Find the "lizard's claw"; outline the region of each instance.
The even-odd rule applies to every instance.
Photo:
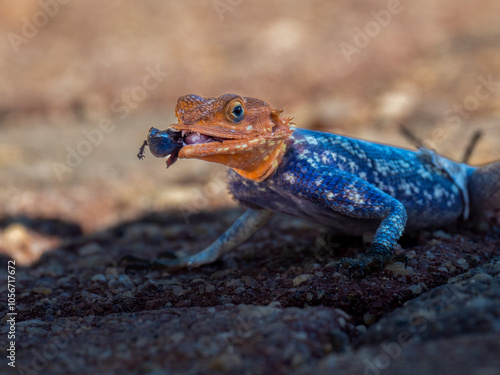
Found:
[[[408,257],[404,254],[391,255],[387,256],[385,253],[381,253],[372,249],[372,251],[369,250],[366,254],[362,254],[355,258],[341,258],[337,264],[337,273],[340,268],[347,268],[349,273],[350,278],[353,270],[358,269],[361,275],[364,276],[364,271],[365,267],[369,265],[374,263],[379,262],[380,266],[380,272],[384,271],[383,270],[384,264],[388,260],[392,262],[400,262],[404,263],[406,269],[408,265]]]
[[[400,262],[404,263],[405,267],[405,270],[408,266],[409,257],[405,254],[398,254],[393,256],[391,258],[392,263],[393,262]]]
[[[364,274],[364,268],[370,264],[378,262],[380,265],[380,272],[383,272],[384,262],[394,257],[393,256],[392,249],[389,249],[383,245],[377,243],[373,243],[368,249],[366,253],[360,255],[356,258],[342,258],[337,265],[337,271],[340,267],[349,269],[349,276],[351,276],[352,270],[358,269],[363,277]]]
[[[364,276],[364,271],[365,267],[372,263],[376,260],[375,257],[368,254],[362,254],[356,258],[351,258],[345,257],[340,259],[338,263],[336,268],[337,272],[342,268],[347,268],[349,273],[349,278],[351,278],[353,271],[357,269],[360,272],[361,276]],[[381,264],[381,267],[383,267],[383,262],[384,261],[380,260]]]

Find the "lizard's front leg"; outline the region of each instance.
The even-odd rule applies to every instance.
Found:
[[[384,261],[393,257],[393,249],[397,240],[402,234],[406,220],[406,212],[404,206],[391,196],[393,202],[388,202],[387,213],[376,232],[373,240],[366,253],[362,254],[357,258],[343,258],[338,262],[338,267],[348,268],[350,270],[357,268],[363,273],[364,268],[368,265],[374,262],[379,262],[382,269]],[[406,256],[402,257],[398,256],[394,260],[407,262]]]
[[[206,264],[214,262],[224,254],[230,251],[249,238],[263,226],[267,223],[274,213],[271,211],[263,209],[259,210],[252,209],[248,209],[245,213],[238,218],[221,236],[205,249],[198,253],[190,256],[186,256],[170,260],[149,260],[145,263],[149,266],[174,271],[186,268],[194,268]],[[143,262],[144,260],[132,257],[128,257],[129,260]]]
[[[380,219],[380,223],[373,240],[366,253],[362,254],[356,259],[346,258],[340,259],[339,266],[351,269],[359,268],[362,273],[364,267],[373,262],[383,263],[391,258],[393,254],[393,249],[397,241],[402,234],[406,224],[407,216],[406,211],[402,203],[361,178],[352,174],[335,168],[321,167],[316,169],[299,166],[293,171],[287,172],[287,177],[282,181],[284,189],[291,192],[296,196],[307,199],[324,208],[330,209],[344,216],[361,220],[368,219]]]

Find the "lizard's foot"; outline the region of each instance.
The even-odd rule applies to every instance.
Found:
[[[127,255],[122,257],[120,261],[120,266],[126,261],[126,269],[154,269],[165,270],[171,272],[179,271],[188,267],[188,261],[185,259],[190,257],[166,259],[162,259],[152,260],[138,257],[131,255]]]
[[[392,250],[385,247],[385,246],[378,244],[372,244],[366,253],[360,255],[356,258],[341,258],[337,265],[337,271],[341,268],[347,268],[349,272],[349,277],[351,277],[353,271],[357,269],[363,277],[365,267],[374,263],[379,263],[381,273],[384,265],[388,260],[396,261],[400,261],[404,263],[406,268],[408,263],[408,259],[406,255],[403,254],[393,255]]]
[[[342,268],[347,268],[349,273],[350,279],[353,271],[358,270],[363,277],[364,275],[364,271],[365,267],[379,260],[382,270],[384,260],[379,258],[381,256],[366,254],[362,254],[355,258],[349,258],[347,257],[341,258],[337,264],[337,272]]]

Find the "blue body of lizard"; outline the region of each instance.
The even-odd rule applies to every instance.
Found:
[[[340,233],[360,234],[377,231],[371,247],[390,252],[405,228],[409,230],[447,225],[467,214],[468,196],[467,188],[463,181],[474,171],[473,167],[452,162],[424,149],[418,152],[362,141],[333,134],[312,131],[296,128],[289,140],[286,153],[274,174],[262,182],[249,181],[233,171],[229,172],[229,187],[235,198],[243,204],[256,208],[262,208],[295,216],[331,228]]]

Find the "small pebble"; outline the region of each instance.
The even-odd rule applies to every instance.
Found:
[[[32,289],[33,292],[41,294],[46,295],[52,294],[52,289],[48,287],[42,286],[38,286]]]
[[[181,287],[183,286],[175,286],[172,290],[174,295],[176,296],[180,296],[186,293],[186,290]]]
[[[417,295],[422,293],[423,289],[424,291],[424,287],[423,285],[419,283],[419,284],[409,286],[408,289],[413,292],[413,293]]]
[[[302,274],[298,276],[296,276],[293,280],[293,286],[295,287],[299,285],[313,277],[313,275],[311,274]]]
[[[375,316],[369,313],[365,313],[363,316],[363,320],[366,325],[370,325],[374,323],[375,321]]]
[[[465,258],[461,258],[457,260],[456,263],[460,268],[465,269],[469,269],[469,263]]]
[[[91,281],[102,282],[106,282],[106,277],[102,274],[98,274],[94,275],[91,279]]]
[[[86,256],[94,255],[102,253],[104,251],[102,247],[98,244],[93,242],[88,244],[81,247],[78,251],[79,256],[85,257]]]

